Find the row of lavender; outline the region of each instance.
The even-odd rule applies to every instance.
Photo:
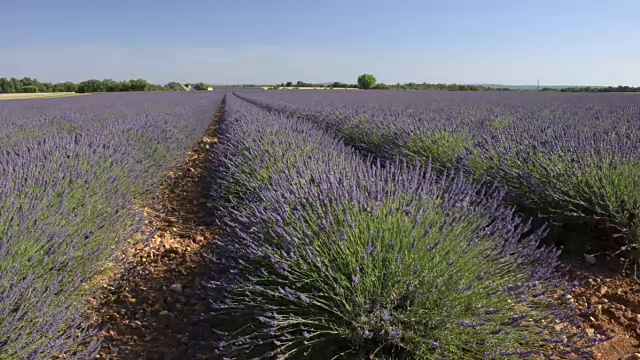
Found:
[[[573,307],[560,305],[549,294],[564,294],[568,289],[558,265],[558,251],[538,246],[544,229],[531,229],[502,204],[503,190],[475,183],[456,173],[436,177],[429,167],[365,162],[354,150],[315,125],[261,109],[228,95],[216,153],[212,193],[218,201],[218,217],[226,230],[225,240],[215,257],[229,267],[229,279],[215,278],[216,289],[224,283],[225,299],[216,305],[220,314],[230,317],[237,328],[226,329],[226,337],[218,344],[220,355],[233,358],[370,358],[437,359],[528,358],[543,355],[582,354],[599,339],[568,330],[578,321]]]
[[[338,134],[349,144],[375,156],[387,159],[402,158],[426,163],[430,161],[440,170],[453,166],[461,166],[478,179],[489,178],[508,187],[510,200],[531,214],[549,217],[566,228],[576,223],[593,225],[588,237],[578,236],[565,243],[583,251],[594,251],[619,252],[623,250],[635,258],[640,258],[640,97],[617,94],[606,95],[517,93],[371,93],[357,92],[340,94],[325,92],[264,92],[237,94],[244,99],[270,109],[305,118]]]
[[[73,358],[91,358],[98,345],[93,339],[95,333],[87,328],[90,319],[85,318],[88,297],[95,295],[94,279],[113,257],[121,246],[135,235],[143,224],[142,213],[144,204],[154,193],[165,171],[180,162],[186,150],[192,146],[212,120],[223,95],[176,93],[168,94],[106,94],[59,99],[8,101],[0,103],[0,145],[2,149],[0,153],[0,359],[46,359],[59,354],[73,354]]]

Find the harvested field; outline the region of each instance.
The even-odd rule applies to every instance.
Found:
[[[31,99],[50,98],[67,97],[76,96],[91,95],[89,94],[83,94],[71,93],[60,92],[56,93],[18,93],[4,94],[0,94],[0,100],[12,100]]]

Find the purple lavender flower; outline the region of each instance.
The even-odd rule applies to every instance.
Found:
[[[13,358],[42,359],[58,355],[69,355],[76,359],[93,358],[99,346],[95,329],[89,328],[85,317],[87,294],[94,294],[94,278],[125,244],[137,234],[144,223],[139,204],[145,204],[154,196],[167,171],[184,162],[184,155],[204,133],[224,94],[149,93],[145,94],[103,94],[86,97],[1,102],[0,107],[2,126],[0,134],[0,259],[12,259],[0,272],[0,352]],[[82,341],[87,347],[71,355]],[[212,306],[221,307],[217,301]]]

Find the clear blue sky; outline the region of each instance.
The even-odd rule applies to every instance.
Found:
[[[275,83],[300,80],[317,82],[340,81],[354,82],[360,73],[369,72],[385,83],[408,82],[534,84],[539,78],[542,84],[614,85],[622,84],[640,86],[640,0],[458,0],[440,1],[418,0],[208,0],[110,0],[106,1],[68,0],[0,0],[0,77],[35,77],[44,81],[141,78],[157,83],[169,81],[223,83]]]

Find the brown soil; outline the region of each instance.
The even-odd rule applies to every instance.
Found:
[[[103,341],[98,359],[208,359],[214,356],[210,341],[216,337],[207,317],[210,307],[209,298],[204,295],[205,281],[213,272],[212,266],[203,256],[217,233],[207,207],[209,189],[205,170],[209,161],[210,148],[217,142],[216,133],[222,114],[221,109],[196,148],[189,153],[186,165],[170,175],[160,192],[157,203],[148,210],[148,228],[156,230],[154,237],[131,248],[121,272],[104,285],[105,289],[93,306]]]
[[[573,301],[582,309],[592,308],[593,310],[585,318],[584,328],[589,332],[605,329],[609,329],[614,338],[607,342],[601,343],[593,349],[593,359],[610,360],[624,359],[633,360],[640,360],[640,282],[622,274],[622,268],[619,259],[607,261],[603,260],[594,265],[582,261],[572,263],[572,277],[584,281],[584,284],[572,293]]]

